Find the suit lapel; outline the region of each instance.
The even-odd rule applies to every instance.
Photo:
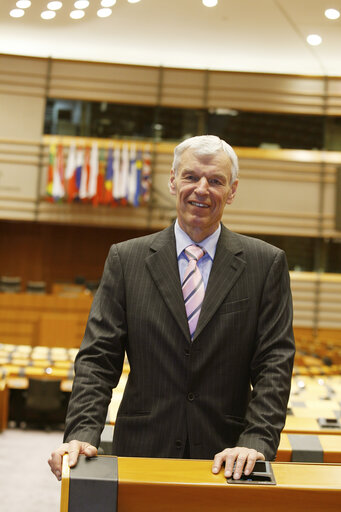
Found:
[[[215,256],[209,278],[204,300],[194,338],[195,339],[200,333],[211,319],[223,301],[226,296],[238,279],[245,267],[245,261],[240,257],[243,250],[239,240],[237,236],[222,225],[222,231],[218,242]]]
[[[151,253],[146,259],[146,265],[160,293],[185,337],[190,342],[190,337],[187,318],[183,298],[176,255],[176,246],[173,225],[156,235],[150,247]],[[241,258],[243,250],[238,237],[222,225],[222,229],[210,275],[194,339],[194,341],[211,319],[245,268],[245,261]]]
[[[175,320],[178,324],[185,337],[190,341],[190,336],[179,275],[178,264],[176,254],[176,247],[174,231],[174,225],[161,232],[158,235],[154,240],[151,246],[151,255],[146,258],[146,263],[153,280]]]

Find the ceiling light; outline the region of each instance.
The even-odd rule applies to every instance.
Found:
[[[329,8],[331,9],[327,9],[324,14],[328,19],[333,20],[338,19],[340,17],[340,13],[337,9]]]
[[[61,9],[62,5],[63,5],[61,1],[52,1],[48,3],[47,6],[49,10],[57,10]]]
[[[53,19],[56,15],[55,11],[51,10],[46,10],[41,13],[41,18],[46,20]]]
[[[9,14],[10,14],[11,17],[18,18],[24,16],[25,12],[23,9],[12,9]]]
[[[85,13],[83,10],[74,10],[70,12],[70,17],[73,19],[80,19],[84,17]]]
[[[110,16],[112,14],[112,10],[109,8],[102,8],[97,11],[97,16],[103,18]]]
[[[78,0],[74,3],[74,7],[77,9],[85,9],[89,6],[90,2],[87,0]]]
[[[321,44],[322,40],[321,36],[320,36],[316,34],[311,34],[307,36],[307,39],[306,39],[309,44],[313,46],[317,46]]]
[[[31,1],[29,0],[19,0],[16,2],[16,6],[21,9],[25,9],[30,7],[31,5]]]
[[[218,0],[202,0],[203,5],[207,7],[213,7],[217,5],[218,4]]]
[[[111,7],[116,4],[116,0],[102,0],[101,2],[101,6],[104,7]]]
[[[128,0],[128,2],[134,4],[134,3],[138,3],[140,0]]]

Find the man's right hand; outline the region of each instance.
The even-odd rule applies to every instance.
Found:
[[[78,458],[79,454],[83,454],[88,457],[92,457],[97,455],[97,448],[93,446],[86,442],[76,441],[78,440],[73,440],[68,443],[64,443],[52,453],[48,461],[52,471],[58,480],[61,480],[62,470],[62,459],[64,454],[67,453],[69,454],[69,466],[72,467],[76,465]]]

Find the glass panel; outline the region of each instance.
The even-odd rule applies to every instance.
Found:
[[[282,114],[275,114],[235,111],[226,111],[217,109],[208,113],[207,132],[217,135],[227,141],[233,146],[256,147],[271,147],[291,149],[323,149],[323,144],[324,118],[321,116],[317,116]]]

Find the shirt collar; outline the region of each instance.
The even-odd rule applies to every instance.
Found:
[[[195,243],[188,235],[185,231],[183,231],[178,222],[178,220],[176,220],[174,228],[176,243],[177,259],[180,256],[184,249],[190,245]],[[217,243],[220,235],[221,229],[220,223],[216,231],[198,244],[196,244],[201,246],[213,261],[215,255]]]

